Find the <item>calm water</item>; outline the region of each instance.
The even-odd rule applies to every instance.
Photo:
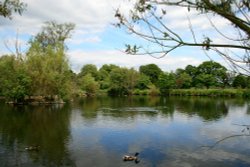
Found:
[[[24,106],[12,107],[0,102],[0,166],[21,166],[25,167],[34,166],[64,166],[89,167],[93,166],[102,167],[125,167],[130,166],[155,167],[176,167],[181,166],[185,167],[194,166],[250,166],[250,132],[243,126],[238,125],[250,124],[250,102],[239,99],[184,98],[135,97],[131,98],[106,98],[99,98],[75,100],[72,104],[49,106]],[[122,162],[123,155],[128,154],[134,155],[135,151],[139,153],[140,162],[137,164],[133,162]],[[39,151],[28,151],[24,148],[31,146],[40,145]]]

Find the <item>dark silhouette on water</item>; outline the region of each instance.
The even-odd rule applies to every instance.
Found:
[[[139,153],[137,151],[134,156],[128,155],[124,155],[123,157],[123,161],[135,161],[135,163],[139,163],[141,161],[137,159],[139,158],[138,157]]]

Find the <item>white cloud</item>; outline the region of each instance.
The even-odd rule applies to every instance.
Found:
[[[101,42],[101,38],[97,36],[86,37],[82,36],[83,37],[77,37],[73,39],[69,39],[69,41],[67,41],[71,44],[78,45],[85,43],[97,43]]]
[[[179,51],[160,59],[156,59],[149,56],[136,56],[126,55],[114,49],[117,48],[124,43],[133,43],[138,41],[137,37],[129,35],[125,35],[118,30],[114,32],[110,28],[111,23],[115,22],[114,14],[117,7],[118,8],[127,14],[133,3],[133,1],[121,0],[76,0],[72,1],[68,0],[35,0],[22,0],[28,5],[26,10],[22,16],[14,15],[13,20],[10,20],[0,17],[1,26],[0,29],[0,35],[2,41],[12,39],[15,35],[17,31],[22,35],[25,34],[25,39],[28,40],[30,36],[35,35],[41,28],[44,22],[54,20],[60,23],[71,22],[76,24],[76,28],[71,39],[67,41],[70,45],[69,56],[70,62],[75,71],[79,71],[83,64],[91,63],[96,65],[99,67],[104,64],[116,64],[127,67],[137,67],[144,64],[154,63],[166,71],[174,70],[177,68],[184,68],[187,64],[198,65],[203,61],[198,57],[194,57],[192,53],[188,53],[188,51],[179,49]],[[195,11],[188,12],[187,9],[177,8],[167,10],[168,24],[178,31],[190,33],[188,26],[187,15],[190,15],[191,22],[193,27],[196,32],[202,34],[204,30],[207,32],[209,28],[207,27],[208,23],[207,19],[200,15],[197,16],[197,12]],[[213,21],[219,28],[223,29],[227,24],[227,23],[218,18],[213,17]],[[0,43],[0,54],[6,53],[3,43]],[[144,29],[138,26],[139,32],[144,31]],[[20,39],[24,47],[25,43],[24,39]],[[151,48],[156,47],[150,43],[149,47]],[[199,56],[205,54],[201,53],[197,53]],[[187,34],[187,39],[192,39]],[[198,37],[203,38],[203,36],[197,36]],[[107,30],[112,31],[107,33]],[[106,32],[105,37],[103,37]]]
[[[31,32],[29,30],[35,28],[33,27],[39,28],[44,22],[54,20],[60,22],[71,22],[77,24],[78,28],[90,31],[103,31],[105,27],[113,21],[114,21],[114,17],[115,9],[120,6],[124,9],[128,8],[129,4],[121,0],[87,0],[81,1],[83,0],[76,0],[72,1],[68,0],[52,0],[54,1],[46,0],[24,0],[22,1],[28,4],[27,9],[22,16],[14,15],[14,20],[8,20],[0,17],[2,24],[1,26],[19,26],[23,29],[27,29],[27,32]]]

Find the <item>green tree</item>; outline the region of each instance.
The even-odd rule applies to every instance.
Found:
[[[4,16],[3,17],[11,19],[12,17],[13,12],[15,12],[21,15],[22,13],[26,8],[26,4],[22,2],[19,0],[4,0],[0,2],[0,16]]]
[[[49,46],[45,50],[41,47],[39,43],[32,43],[32,47],[29,50],[27,54],[27,66],[29,73],[32,79],[32,92],[36,95],[49,96],[53,95],[57,95],[63,98],[68,97],[71,91],[70,69],[69,66],[68,61],[66,58],[63,47],[59,50],[55,50]]]
[[[11,100],[16,103],[24,102],[25,97],[29,95],[30,95],[31,78],[29,77],[25,67],[24,62],[20,60],[13,56],[4,56],[0,58],[0,94],[6,97],[8,99],[6,100]]]
[[[87,96],[92,96],[96,95],[96,94],[99,89],[99,84],[96,80],[95,82],[95,78],[89,73],[87,74],[82,77],[81,76],[80,83],[80,88],[84,91],[86,92]]]
[[[153,64],[150,64],[146,65],[140,66],[139,70],[140,72],[141,73],[149,77],[151,82],[156,85],[160,75],[162,74],[162,71],[157,65]]]
[[[242,75],[238,75],[234,78],[232,86],[236,88],[246,88],[248,86],[247,83],[247,77],[246,77]]]
[[[137,80],[139,76],[139,73],[133,69],[121,68],[116,68],[112,70],[110,74],[110,87],[108,93],[111,95],[128,95],[132,94],[132,92],[135,86],[136,86]]]
[[[192,79],[190,75],[185,72],[181,73],[181,74],[177,76],[176,81],[176,87],[178,88],[182,88],[186,89],[191,87],[192,81]]]
[[[219,63],[211,61],[208,61],[204,62],[197,67],[197,71],[196,84],[201,84],[207,87],[208,88],[212,86],[215,87],[224,87],[228,85],[227,80],[228,82],[227,75],[227,69]]]
[[[197,75],[196,80],[196,87],[200,88],[207,87],[205,88],[215,87],[217,84],[216,79],[212,74],[200,73],[201,74]]]
[[[138,82],[138,79],[140,75],[139,72],[138,73],[135,69],[131,68],[132,69],[125,69],[126,73],[126,80],[123,82],[125,82],[125,86],[129,93],[130,94],[132,94],[132,92],[136,86]]]
[[[34,43],[39,44],[41,48],[46,49],[47,47],[51,47],[54,49],[61,49],[63,46],[63,49],[66,49],[65,44],[66,39],[70,38],[72,32],[75,27],[75,25],[71,23],[63,23],[61,24],[54,21],[49,21],[51,22],[46,22],[44,26],[42,28],[41,32],[38,33],[34,38],[30,40],[30,44],[32,45]]]
[[[173,73],[162,73],[159,77],[158,86],[160,90],[160,92],[164,95],[169,93],[169,89],[171,89],[175,87],[175,77]]]
[[[233,69],[243,69],[245,73],[250,74],[249,66],[247,66],[250,62],[250,55],[249,57],[250,45],[249,41],[250,35],[250,26],[249,22],[250,18],[250,4],[249,0],[218,0],[214,1],[210,0],[136,0],[134,5],[130,11],[130,15],[121,13],[118,8],[114,16],[118,19],[117,27],[121,27],[129,30],[130,34],[133,34],[149,43],[148,45],[126,45],[126,52],[130,54],[148,54],[155,57],[160,58],[175,50],[184,46],[191,47],[199,47],[206,51],[213,50],[225,59],[229,63],[231,63]],[[190,16],[194,13],[198,15],[204,15],[207,20],[207,26],[210,26],[211,30],[207,33],[203,31],[195,31],[192,25],[193,17],[186,17],[187,27],[189,27],[185,33],[174,28],[170,25],[168,16],[172,8],[173,9],[178,10],[184,8],[190,11]],[[217,19],[210,19],[216,16],[220,19],[228,21],[231,30],[229,34],[223,31],[217,26]],[[211,31],[217,34],[217,36],[212,36]],[[230,42],[215,42],[218,41],[225,41],[225,39]],[[239,55],[234,55],[236,49]],[[236,36],[232,36],[232,34],[236,34]],[[219,37],[222,40],[218,40]]]
[[[126,79],[126,70],[121,68],[117,68],[117,69],[112,70],[110,74],[110,85],[111,83],[110,87],[109,92],[108,90],[109,95],[127,95],[129,93],[127,89],[126,90],[125,82],[124,82]]]
[[[98,80],[99,76],[98,78],[98,71],[96,66],[92,64],[87,64],[85,65],[81,68],[81,69],[80,73],[78,75],[79,77],[84,76],[88,74],[90,74],[96,79],[94,80]]]
[[[105,90],[109,89],[111,85],[110,76],[111,71],[115,70],[113,69],[117,69],[120,67],[118,66],[113,64],[109,64],[109,65],[106,64],[102,66],[99,70],[99,78],[100,88],[104,90]]]
[[[149,89],[152,84],[149,77],[143,74],[140,74],[138,80],[137,81],[136,88],[140,89],[141,90]]]
[[[51,34],[63,34],[58,27],[66,27],[62,31],[68,30],[66,34],[70,34],[71,28],[67,28],[67,24],[58,24],[54,23],[52,24],[48,24],[48,27],[43,27],[42,32],[37,35],[34,39],[30,41],[30,47],[27,53],[27,58],[26,62],[29,74],[32,79],[32,91],[34,95],[51,96],[59,96],[62,98],[67,98],[70,96],[72,87],[71,77],[71,73],[68,61],[66,57],[65,46],[64,42],[68,36],[68,35],[63,35],[63,39],[60,38],[60,35],[58,37],[57,35],[49,37]],[[40,38],[41,34],[45,34],[45,37],[48,36],[48,38]],[[48,43],[51,39],[52,43]]]

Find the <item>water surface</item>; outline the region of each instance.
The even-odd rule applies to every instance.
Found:
[[[218,99],[190,97],[183,98],[179,97],[174,98],[146,97],[131,97],[111,98],[106,97],[102,98],[79,99],[70,104],[49,106],[10,106],[0,102],[0,166],[73,166],[77,167],[88,166],[112,167],[141,166],[145,167],[162,166],[228,166],[250,166],[250,133],[246,126],[240,125],[250,125],[250,103],[242,99]],[[128,162],[122,162],[123,155],[128,154],[132,155],[138,151],[140,163]],[[30,146],[40,146],[40,149],[36,151],[28,151],[24,149]]]

